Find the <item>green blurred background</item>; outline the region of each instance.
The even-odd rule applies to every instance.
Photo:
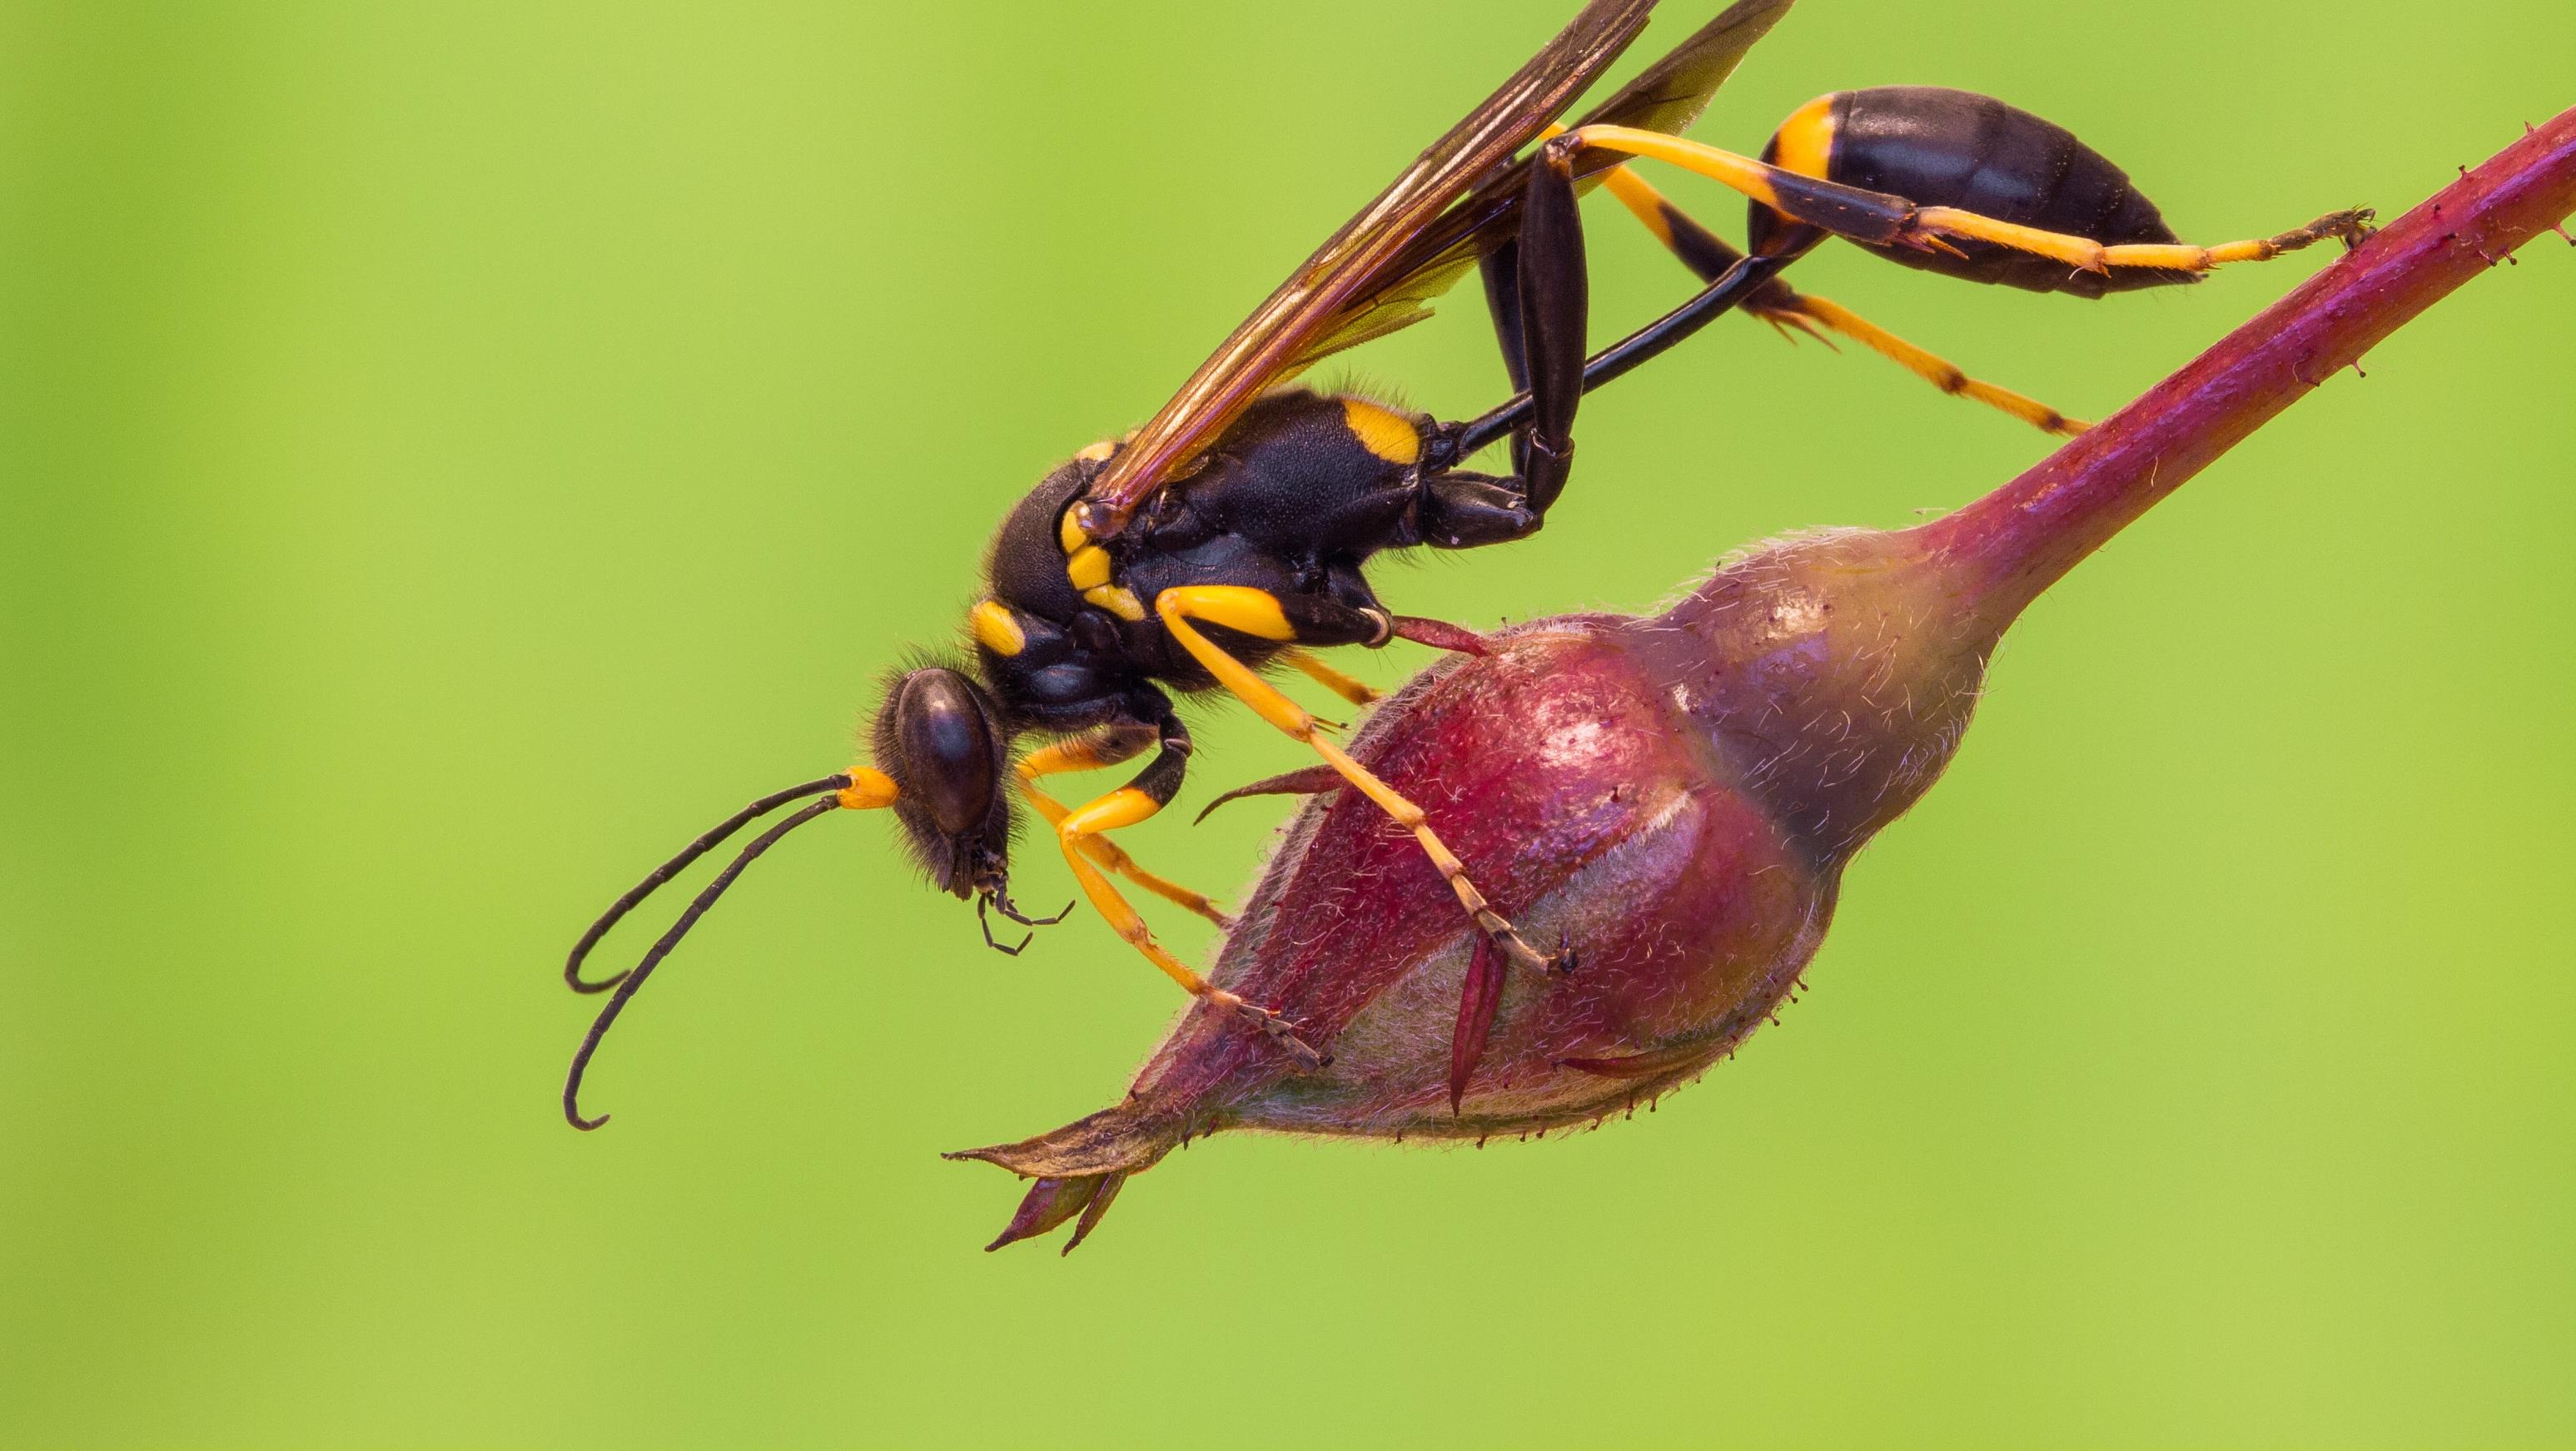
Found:
[[[1140,419],[1300,256],[1562,22],[1570,0],[1096,5],[0,6],[0,1440],[14,1445],[881,1444],[2566,1444],[2576,1436],[2576,1004],[2565,911],[2570,873],[2576,255],[2550,240],[2459,294],[2236,452],[2044,600],[2012,637],[1952,779],[1857,866],[1806,1002],[1650,1121],[1483,1153],[1220,1137],[1136,1184],[1082,1254],[981,1254],[1016,1186],[937,1151],[1035,1133],[1111,1101],[1180,1000],[1087,916],[1014,961],[984,951],[966,909],[910,881],[882,820],[835,821],[769,858],[630,1015],[591,1081],[616,1126],[581,1138],[556,1117],[558,1075],[592,1008],[556,980],[568,940],[640,871],[749,795],[842,766],[879,671],[955,628],[988,527],[1053,459]],[[2355,201],[2402,209],[2576,97],[2576,13],[2560,0],[2498,0],[2437,15],[2389,0],[2169,0],[2149,16],[2040,1],[1808,0],[1752,58],[1697,133],[1749,149],[1796,103],[1834,86],[1929,81],[1992,91],[2068,123],[2127,166],[2194,238],[2261,233]],[[1579,483],[1540,540],[1382,575],[1390,601],[1467,622],[1657,600],[1733,545],[1800,525],[1904,523],[1972,497],[2042,454],[2041,438],[1896,372],[1733,321],[1587,408]],[[1798,278],[1990,377],[2098,417],[2312,270],[2312,257],[2097,306],[1947,285],[1835,249]],[[1499,396],[1479,301],[1462,292],[1440,321],[1333,368],[1455,417]],[[1145,861],[1239,891],[1280,811],[1258,805],[1133,833]],[[1681,296],[1687,280],[1603,199],[1592,207],[1601,337]],[[1194,797],[1298,759],[1242,712],[1206,712]],[[1714,8],[1673,0],[1622,75]],[[1042,849],[1020,879],[1033,905],[1070,892]],[[1735,234],[1733,201],[1680,179],[1670,188]],[[1403,647],[1356,666],[1388,682],[1427,658]]]

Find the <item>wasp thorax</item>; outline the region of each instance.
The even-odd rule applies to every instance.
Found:
[[[1007,766],[1007,733],[993,700],[981,686],[960,671],[942,667],[922,667],[904,674],[889,691],[873,731],[876,765],[895,781],[900,791],[894,807],[923,866],[939,886],[963,898],[1000,883],[1006,857],[1010,808],[999,787]]]

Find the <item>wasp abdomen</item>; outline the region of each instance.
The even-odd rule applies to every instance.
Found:
[[[1802,107],[1771,137],[1763,158],[1786,169],[1904,198],[1921,206],[1946,206],[2041,230],[2082,236],[2107,245],[2176,242],[2178,237],[2120,167],[2053,122],[1986,96],[1947,88],[1908,86],[1834,92]],[[1957,240],[1960,256],[1891,247],[1870,248],[1901,264],[1977,282],[2082,296],[2197,280],[2189,273],[2119,267],[2107,275],[2073,269],[2060,262],[1976,240]],[[1751,209],[1749,235],[1755,252],[1767,251],[1797,226],[1758,202]]]

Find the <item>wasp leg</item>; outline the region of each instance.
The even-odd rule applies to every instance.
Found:
[[[1155,744],[1157,734],[1149,728],[1112,726],[1044,747],[1023,758],[1016,768],[1022,794],[1050,824],[1059,827],[1072,811],[1038,786],[1036,780],[1047,775],[1104,768],[1130,760]],[[1222,928],[1232,928],[1233,919],[1205,895],[1143,869],[1129,854],[1103,836],[1081,836],[1082,849],[1103,869],[1118,874],[1143,889],[1191,911]]]
[[[1373,704],[1382,698],[1383,692],[1336,669],[1302,648],[1283,651],[1279,659],[1353,704],[1365,707]]]
[[[2017,392],[1973,378],[1955,364],[1882,329],[1827,299],[1791,292],[1788,306],[1779,309],[1755,308],[1752,313],[1779,326],[1815,326],[1839,333],[1898,364],[1943,392],[1995,408],[2047,433],[2068,438],[2085,432],[2093,425]]]
[[[1614,381],[1679,344],[1758,291],[1797,258],[1783,255],[1759,255],[1746,258],[1678,307],[1590,357],[1583,365],[1582,386],[1587,393]],[[1439,426],[1439,442],[1446,458],[1465,459],[1520,427],[1533,412],[1533,397],[1526,391],[1474,419]],[[1534,530],[1532,525],[1515,534],[1475,539],[1461,545],[1434,538],[1425,539],[1436,547],[1467,547],[1501,538],[1519,538]]]
[[[1485,637],[1465,627],[1426,617],[1396,616],[1389,638],[1402,639],[1436,649],[1479,657],[1490,653]]]
[[[1584,389],[1588,308],[1588,276],[1570,153],[1550,150],[1540,152],[1529,169],[1516,248],[1517,287],[1532,417],[1522,436],[1518,471],[1530,508],[1542,517],[1563,490],[1573,462],[1573,424]]]
[[[1478,261],[1489,312],[1509,383],[1515,393],[1525,391],[1529,385],[1526,346],[1522,322],[1519,282],[1519,244],[1516,237],[1506,239]],[[1515,435],[1515,468],[1520,467],[1519,436]]]
[[[1819,328],[1839,333],[1897,363],[1946,393],[1993,407],[2049,433],[2070,437],[2091,426],[2056,409],[2008,389],[1970,377],[1956,365],[1873,324],[1826,298],[1800,294],[1775,278],[1739,305],[1749,314],[1784,328],[1793,326],[1812,333]],[[1609,171],[1603,180],[1613,195],[1660,242],[1705,282],[1715,282],[1743,260],[1744,255],[1677,207],[1630,167],[1622,166]]]
[[[1164,698],[1157,694],[1136,703],[1157,715],[1157,756],[1125,786],[1066,813],[1055,825],[1061,851],[1088,899],[1113,929],[1188,993],[1243,1016],[1311,1070],[1324,1064],[1324,1056],[1298,1036],[1280,1015],[1215,986],[1155,942],[1148,925],[1092,861],[1090,843],[1106,832],[1143,822],[1161,810],[1180,789],[1191,748],[1189,734]]]
[[[2334,212],[2306,226],[2272,237],[2205,247],[2183,244],[2103,244],[2087,238],[2027,227],[1951,207],[1919,207],[1904,198],[1826,181],[1664,133],[1614,126],[1586,126],[1566,133],[1546,145],[1570,151],[1584,147],[1661,160],[1720,182],[1798,223],[1868,244],[1944,251],[1943,237],[1977,240],[2057,260],[2077,269],[2099,273],[2121,266],[2196,273],[2227,263],[2266,260],[2332,237],[2355,242],[2368,231],[2366,211]]]
[[[1514,479],[1494,481],[1493,498],[1461,501],[1474,520],[1456,530],[1465,540],[1432,539],[1448,548],[1527,535],[1562,491],[1573,461],[1572,423],[1583,392],[1589,279],[1569,157],[1542,152],[1529,168],[1519,232],[1479,260],[1483,284],[1507,375],[1514,389],[1532,400],[1510,438]],[[1480,517],[1497,509],[1515,514],[1524,503],[1531,517],[1512,524]]]
[[[1913,220],[1924,232],[1984,241],[2061,261],[2082,270],[2100,273],[2118,267],[2200,273],[2224,264],[2269,260],[2333,238],[2354,244],[2368,233],[2369,212],[2358,209],[2329,213],[2306,225],[2273,236],[2206,246],[2184,243],[2102,244],[2085,238],[2020,226],[1949,207],[1924,207]]]
[[[1289,619],[1285,601],[1267,591],[1247,586],[1183,586],[1162,591],[1155,601],[1155,612],[1168,631],[1216,680],[1270,724],[1314,750],[1343,777],[1412,834],[1478,926],[1510,959],[1536,969],[1555,970],[1572,966],[1570,952],[1553,958],[1533,948],[1470,881],[1462,864],[1429,825],[1422,809],[1376,777],[1327,738],[1314,718],[1189,623],[1195,618],[1262,640],[1287,641],[1299,638],[1298,626]],[[1328,602],[1297,599],[1301,613],[1329,607]]]

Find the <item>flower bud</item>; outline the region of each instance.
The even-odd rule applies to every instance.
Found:
[[[1829,921],[1843,866],[1869,837],[1920,797],[1952,755],[2001,624],[1918,535],[1840,531],[1768,547],[1720,571],[1668,612],[1651,618],[1596,614],[1537,621],[1491,639],[1485,655],[1450,655],[1379,707],[1351,745],[1352,755],[1418,805],[1482,891],[1531,941],[1575,949],[1570,971],[1504,965],[1412,836],[1356,791],[1333,789],[1310,799],[1288,828],[1211,973],[1222,988],[1279,1012],[1331,1061],[1308,1072],[1232,1013],[1202,1004],[1176,1025],[1120,1104],[1050,1135],[966,1154],[1040,1180],[996,1247],[1083,1214],[1085,1233],[1122,1182],[1191,1136],[1231,1128],[1392,1137],[1521,1135],[1616,1114],[1697,1076],[1765,1020],[1797,983]]]

